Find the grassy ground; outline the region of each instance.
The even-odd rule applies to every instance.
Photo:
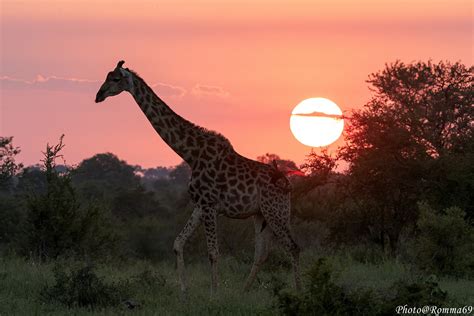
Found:
[[[209,296],[209,268],[207,262],[188,264],[188,275],[190,286],[189,304],[184,304],[180,301],[174,265],[169,262],[152,264],[142,261],[97,266],[97,273],[109,282],[128,280],[148,269],[161,275],[167,280],[165,285],[138,285],[133,290],[132,300],[140,304],[139,308],[130,311],[121,302],[114,307],[92,311],[82,308],[69,309],[63,305],[46,303],[40,300],[41,289],[47,284],[52,284],[54,280],[52,269],[54,264],[37,264],[17,258],[8,258],[0,259],[0,315],[123,315],[127,314],[148,315],[273,315],[272,307],[273,301],[271,290],[272,277],[276,276],[292,285],[292,274],[285,269],[271,268],[261,272],[251,292],[245,293],[241,290],[250,266],[237,262],[234,258],[228,257],[220,260],[220,292],[212,301]],[[336,273],[338,284],[351,290],[362,288],[371,288],[381,293],[390,291],[390,286],[397,280],[411,280],[415,274],[405,265],[393,260],[383,262],[377,265],[359,263],[343,256],[333,256],[329,258]],[[474,302],[474,281],[465,280],[441,279],[439,284],[443,290],[447,290],[456,302],[465,305]],[[317,255],[305,252],[302,257],[302,266],[304,272]]]

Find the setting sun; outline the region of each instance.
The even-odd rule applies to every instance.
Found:
[[[337,140],[340,136],[343,130],[344,122],[341,109],[333,102],[324,98],[309,98],[301,102],[293,109],[290,120],[290,127],[293,134],[298,141],[305,145],[313,147],[320,147],[329,145]]]

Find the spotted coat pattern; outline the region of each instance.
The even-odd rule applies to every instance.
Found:
[[[117,80],[116,76],[125,77],[117,83],[124,85],[123,90],[129,91],[155,130],[170,147],[189,164],[192,171],[189,187],[189,194],[195,206],[194,211],[175,241],[174,250],[177,256],[177,266],[181,289],[185,294],[187,287],[184,266],[183,250],[185,243],[200,224],[204,225],[212,271],[211,284],[211,294],[217,290],[217,270],[218,248],[216,227],[218,214],[231,218],[242,219],[253,216],[256,236],[255,260],[245,286],[247,290],[252,283],[261,265],[267,257],[271,241],[275,236],[291,255],[295,277],[296,288],[299,288],[299,250],[290,233],[290,182],[277,167],[249,159],[238,154],[227,139],[222,135],[198,126],[184,119],[167,106],[137,74],[130,70],[121,68],[122,62],[108,76],[103,86],[107,87],[107,80]],[[108,95],[114,95],[121,92],[111,91]],[[105,87],[101,94],[108,94]]]

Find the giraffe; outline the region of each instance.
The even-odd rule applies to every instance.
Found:
[[[255,248],[254,261],[244,287],[245,291],[250,288],[261,266],[267,259],[272,241],[275,237],[290,255],[293,269],[295,286],[298,291],[301,285],[299,269],[299,249],[290,232],[290,196],[291,186],[285,175],[274,165],[266,164],[246,158],[237,153],[227,138],[220,134],[196,125],[176,114],[166,103],[162,101],[137,73],[127,68],[123,68],[124,61],[119,61],[115,69],[108,73],[96,96],[95,103],[102,102],[108,97],[117,95],[124,91],[129,92],[161,138],[189,165],[192,171],[188,189],[194,208],[190,217],[174,242],[173,249],[176,255],[178,276],[181,292],[186,297],[187,289],[183,251],[186,242],[200,224],[204,224],[208,255],[211,267],[211,297],[216,293],[218,284],[217,262],[218,258],[217,229],[217,216],[221,215],[237,219],[254,218]]]

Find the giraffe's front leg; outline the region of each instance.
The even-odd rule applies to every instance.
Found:
[[[218,275],[217,266],[218,256],[217,229],[217,213],[215,209],[211,207],[204,207],[202,216],[204,223],[208,254],[211,266],[211,298],[217,293],[218,281]]]
[[[177,258],[177,268],[181,291],[184,297],[186,297],[187,289],[187,284],[185,274],[184,260],[183,251],[185,243],[194,232],[201,222],[202,209],[200,207],[196,207],[193,211],[191,216],[180,233],[175,240],[173,248]]]

